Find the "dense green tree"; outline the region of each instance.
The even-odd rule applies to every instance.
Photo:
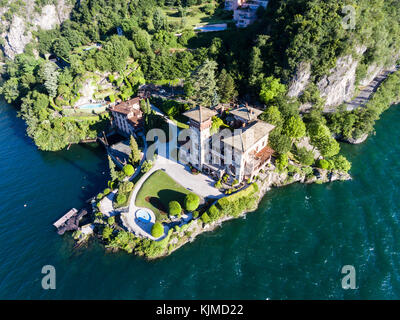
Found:
[[[219,219],[221,217],[221,213],[218,208],[214,205],[212,205],[208,210],[208,215],[211,220],[211,221],[215,221]]]
[[[258,46],[254,46],[251,53],[250,57],[249,70],[249,87],[254,88],[253,93],[258,92],[261,88],[261,84],[263,83],[264,77],[265,76],[263,72],[264,63],[262,59],[261,50]]]
[[[197,104],[202,106],[206,106],[210,107],[217,91],[215,76],[215,72],[218,64],[214,61],[207,60],[200,66],[196,70],[192,75],[190,80],[192,87],[192,95]]]
[[[275,161],[275,165],[279,172],[282,172],[287,167],[289,162],[288,161],[288,155],[286,154],[279,154]]]
[[[335,169],[340,171],[347,172],[351,169],[351,164],[345,157],[341,155],[334,156],[331,160]]]
[[[204,212],[201,216],[201,218],[200,218],[204,224],[207,224],[211,222],[211,220],[208,214],[206,213],[208,212]]]
[[[235,88],[235,85],[234,80],[231,75],[227,73],[228,72],[224,69],[223,69],[220,74],[218,78],[218,92],[222,103],[226,103],[232,101],[238,94]]]
[[[304,147],[300,147],[302,148],[296,148],[295,156],[298,161],[302,164],[308,166],[312,165],[314,162],[314,154],[313,152],[308,150]]]
[[[185,196],[185,207],[187,211],[193,211],[197,209],[200,203],[200,199],[197,195],[193,193],[190,193]]]
[[[280,82],[280,79],[275,78],[271,76],[271,77],[266,78],[261,85],[260,98],[261,101],[267,104],[268,104],[275,100],[277,97],[282,96],[286,93],[287,89],[285,85]]]
[[[182,210],[181,205],[176,201],[172,201],[170,202],[169,203],[169,214],[172,216],[179,216],[181,214]]]
[[[118,190],[119,193],[124,194],[129,193],[133,190],[134,184],[133,182],[129,181],[125,181],[121,183],[120,184]]]
[[[283,126],[284,120],[280,111],[279,112],[279,108],[275,106],[269,106],[260,117],[262,120],[274,125],[279,128],[280,128]]]
[[[309,132],[311,140],[314,146],[316,146],[321,153],[325,157],[331,157],[339,153],[340,149],[340,145],[332,136],[328,127],[321,124],[316,124],[318,125],[313,125],[309,128]]]
[[[141,172],[143,173],[147,173],[153,166],[153,162],[151,160],[147,160],[145,161],[144,161],[141,168]]]
[[[44,85],[50,97],[53,98],[57,95],[58,83],[58,79],[59,73],[57,65],[50,61],[48,61],[44,63],[42,71],[42,76],[44,83]]]
[[[111,227],[107,226],[103,229],[102,237],[107,240],[109,240],[113,232],[113,229]]]
[[[150,54],[151,42],[151,38],[147,31],[142,29],[135,29],[132,34],[132,40],[136,49],[139,51],[143,51],[147,53],[145,54]]]
[[[7,80],[2,86],[0,91],[4,98],[8,103],[12,103],[13,102],[18,98],[20,93],[19,90],[19,86],[18,79],[14,78],[10,78],[12,79]]]
[[[156,9],[153,14],[152,22],[155,30],[157,32],[163,29],[165,29],[167,23],[166,22],[166,17],[163,10],[160,8],[156,8]]]
[[[298,116],[291,116],[285,124],[283,130],[283,134],[284,134],[293,139],[296,139],[304,137],[306,133],[306,127],[304,123],[300,117]]]
[[[121,71],[125,70],[128,58],[132,49],[133,51],[133,45],[131,41],[122,36],[113,35],[110,39],[104,46],[103,49],[96,54],[96,61],[99,67],[106,71]]]
[[[107,220],[107,224],[111,226],[115,224],[115,218],[113,215],[111,218],[110,216]]]
[[[126,194],[120,193],[119,192],[116,198],[116,202],[118,206],[122,206],[126,204],[127,200],[127,198]]]
[[[135,170],[133,166],[129,164],[128,164],[123,167],[123,171],[125,175],[126,176],[130,177],[131,176],[134,174]]]
[[[318,160],[316,164],[317,164],[317,167],[322,169],[325,170],[330,170],[331,166],[330,162],[328,160],[324,159],[319,159],[321,160]]]
[[[270,136],[269,141],[271,148],[279,154],[285,154],[289,152],[291,148],[292,144],[292,139],[289,137],[280,133],[279,131],[275,129],[275,130],[271,132]]]
[[[160,238],[164,233],[164,228],[161,222],[156,221],[152,227],[151,232],[152,236],[155,238]]]
[[[52,45],[52,51],[58,56],[64,59],[68,60],[71,50],[72,49],[70,44],[66,38],[65,38],[62,37],[55,40]]]

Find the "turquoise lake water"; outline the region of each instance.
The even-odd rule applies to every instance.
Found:
[[[394,107],[385,113],[376,128],[377,134],[360,146],[343,145],[344,152],[353,163],[353,181],[307,186],[299,184],[271,191],[266,195],[257,211],[242,219],[225,223],[223,227],[214,232],[202,235],[167,258],[150,262],[121,252],[116,254],[105,253],[102,246],[93,242],[86,248],[74,250],[70,235],[58,236],[52,223],[72,207],[81,207],[84,201],[104,188],[104,183],[108,168],[105,154],[102,148],[94,146],[74,146],[68,151],[49,153],[39,152],[25,133],[25,126],[11,106],[0,103],[0,141],[1,145],[0,174],[0,299],[215,299],[219,298],[232,299],[389,299],[400,298],[400,125],[400,108]],[[341,286],[341,267],[353,264],[357,272],[357,290],[344,291]],[[45,265],[54,265],[57,273],[57,289],[48,291],[41,289],[41,268]]]

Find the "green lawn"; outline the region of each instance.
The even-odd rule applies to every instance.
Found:
[[[168,217],[168,205],[170,201],[176,200],[183,206],[185,196],[191,192],[176,182],[167,174],[163,170],[158,170],[151,175],[143,184],[137,195],[136,202],[136,206],[141,207],[145,207],[151,209],[156,215],[157,220],[166,220]]]

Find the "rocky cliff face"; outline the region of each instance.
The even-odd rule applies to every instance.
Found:
[[[356,73],[359,62],[356,58],[351,55],[348,55],[337,58],[336,68],[331,69],[329,74],[324,76],[317,84],[321,97],[326,100],[325,106],[326,110],[331,110],[344,103],[352,100],[356,90]],[[309,63],[302,62],[299,66],[289,86],[288,96],[293,97],[299,97],[304,91],[311,80],[311,68]],[[367,86],[377,75],[383,71],[384,67],[376,64],[369,66],[366,77],[360,81],[359,86]],[[356,49],[357,56],[361,56],[366,51],[366,47],[361,46]]]
[[[291,97],[297,97],[301,95],[303,93],[310,81],[311,73],[311,67],[310,63],[302,62],[298,67],[294,76],[293,77],[289,87],[288,96]]]
[[[320,93],[321,97],[326,100],[325,107],[328,108],[334,106],[340,105],[345,101],[351,100],[355,92],[356,71],[359,62],[350,55],[338,58],[336,67],[332,69],[330,74],[325,76],[317,83]]]
[[[2,39],[2,49],[6,57],[12,59],[18,54],[22,53],[25,47],[32,39],[32,32],[39,29],[48,30],[60,24],[67,19],[68,19],[72,8],[71,1],[65,0],[58,0],[55,5],[53,4],[42,7],[40,11],[35,10],[35,0],[25,0],[26,5],[18,10],[12,17],[11,21],[5,21],[4,15],[8,8],[1,8],[0,15],[3,21],[3,31],[1,35]]]

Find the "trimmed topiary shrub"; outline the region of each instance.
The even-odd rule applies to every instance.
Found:
[[[169,213],[171,216],[175,216],[180,215],[180,214],[182,211],[181,205],[176,201],[173,201],[169,202]]]
[[[200,203],[200,198],[195,194],[193,193],[189,193],[191,194],[187,194],[185,198],[185,206],[186,210],[191,211],[193,211],[197,209]]]
[[[128,164],[123,167],[123,171],[126,176],[131,176],[133,175],[135,171],[132,165]]]
[[[163,225],[159,222],[155,222],[155,223],[152,228],[151,233],[153,237],[157,238],[161,237],[164,233],[164,229]]]
[[[106,196],[111,193],[111,190],[108,188],[106,188],[103,192],[104,195]]]

